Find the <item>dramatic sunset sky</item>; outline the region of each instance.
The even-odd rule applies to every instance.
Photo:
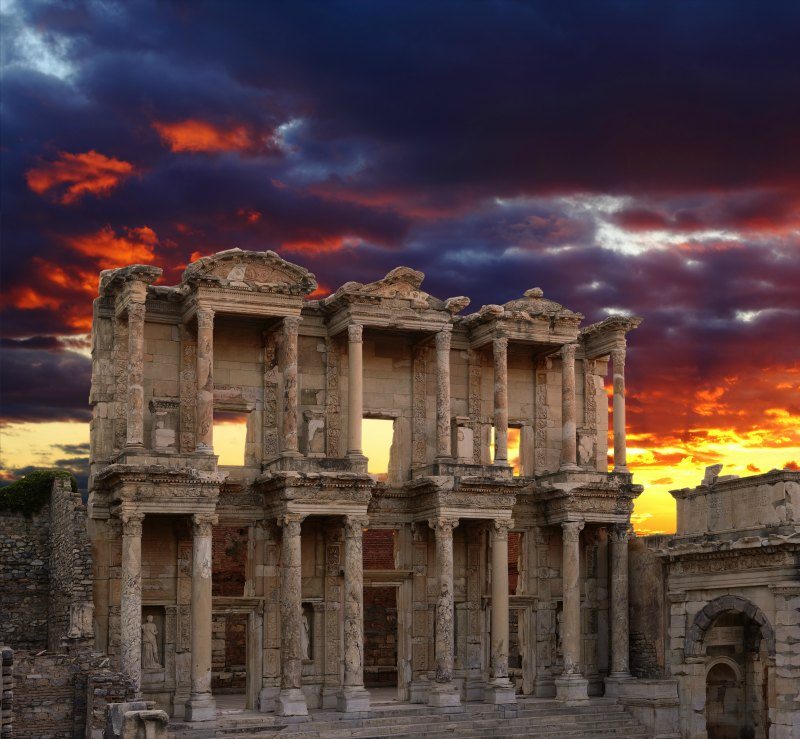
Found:
[[[174,284],[190,258],[228,248],[272,249],[314,271],[323,290],[352,279],[371,282],[401,263],[426,272],[425,288],[436,296],[470,295],[474,307],[508,301],[534,286],[595,322],[614,312],[634,312],[646,320],[630,337],[627,366],[630,467],[646,488],[635,509],[639,531],[672,531],[675,511],[667,489],[697,484],[706,465],[723,462],[728,473],[744,474],[800,464],[800,44],[800,2],[429,2],[205,2],[4,0],[2,24],[2,476],[12,480],[32,466],[56,464],[86,475],[89,368],[87,335],[99,270],[137,262],[164,266],[166,283]]]

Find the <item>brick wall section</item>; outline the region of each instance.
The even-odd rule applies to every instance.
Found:
[[[50,526],[48,630],[48,647],[51,651],[58,649],[62,639],[70,631],[70,605],[82,603],[93,603],[93,570],[91,545],[87,530],[87,511],[79,492],[72,493],[69,479],[55,478],[50,505]]]
[[[25,652],[16,652],[13,672],[14,684],[13,719],[15,739],[71,739],[90,735],[104,725],[106,703],[134,699],[134,690],[128,679],[120,674],[107,669],[108,657],[100,653],[86,651],[72,654],[46,654],[38,656]]]
[[[365,637],[364,646],[365,684],[369,687],[397,685],[397,618],[396,587],[365,587],[364,592],[364,629]]]
[[[47,648],[48,618],[50,508],[47,504],[30,518],[16,512],[0,511],[0,615],[0,643],[8,645],[14,649],[41,650]]]
[[[363,569],[368,570],[395,570],[394,558],[395,530],[391,529],[369,529],[363,533]]]
[[[0,645],[0,739],[11,739],[13,732],[13,660],[14,654],[11,648]]]
[[[212,561],[212,588],[214,596],[244,596],[245,576],[245,566],[247,555],[248,534],[246,528],[216,526],[213,530],[212,536],[213,540]]]
[[[519,574],[519,557],[522,533],[518,532],[509,532],[508,549],[509,592],[512,595],[516,594]]]

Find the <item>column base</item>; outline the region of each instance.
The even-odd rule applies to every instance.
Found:
[[[427,702],[429,706],[436,707],[457,707],[461,705],[460,692],[456,684],[452,682],[444,683],[437,683],[433,682],[430,686]]]
[[[588,699],[588,680],[579,675],[569,675],[555,678],[556,699],[564,701],[582,701]]]
[[[362,686],[354,686],[350,687],[344,687],[338,695],[337,700],[337,711],[348,713],[357,712],[365,712],[370,710],[370,693]]]
[[[613,468],[613,472],[616,473],[629,473],[629,468],[625,465],[621,465],[623,466],[616,466]]]
[[[281,689],[277,697],[275,703],[275,714],[281,716],[308,716],[308,709],[305,696],[300,689]]]
[[[263,713],[272,712],[275,710],[275,702],[280,692],[280,688],[276,686],[264,686],[259,693],[259,712]]]
[[[216,711],[216,704],[215,700],[211,694],[202,694],[198,695],[191,695],[185,705],[185,720],[188,722],[199,722],[215,720],[217,716]]]
[[[618,698],[623,691],[625,686],[635,681],[634,677],[628,673],[612,673],[604,679],[605,691],[605,697]]]
[[[565,471],[567,472],[580,471],[581,468],[576,464],[571,463],[567,464],[563,464],[559,466],[559,472],[563,472]]]
[[[497,705],[516,703],[516,692],[514,687],[508,678],[501,678],[492,681],[486,686],[484,698],[485,702]]]
[[[426,680],[421,680],[413,681],[409,685],[409,702],[413,704],[426,704],[428,699],[429,694],[430,682]]]

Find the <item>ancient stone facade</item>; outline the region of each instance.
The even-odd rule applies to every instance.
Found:
[[[784,470],[743,478],[719,475],[721,465],[709,468],[701,485],[695,488],[671,491],[677,502],[677,534],[673,537],[651,537],[635,542],[631,583],[633,599],[631,633],[637,667],[650,674],[668,675],[676,680],[679,693],[679,725],[681,736],[690,739],[722,737],[785,738],[800,736],[800,521],[795,513],[800,503],[800,472]]]
[[[309,299],[317,284],[312,273],[271,253],[231,250],[191,263],[177,287],[158,286],[159,268],[137,265],[103,273],[94,310],[89,532],[93,541],[96,639],[140,693],[173,716],[198,722],[215,716],[211,669],[219,662],[220,618],[229,613],[246,626],[246,698],[249,708],[298,716],[317,706],[352,712],[369,710],[364,664],[378,648],[364,649],[364,591],[368,588],[394,589],[397,618],[393,668],[400,699],[446,708],[474,700],[513,704],[517,692],[576,700],[603,693],[605,683],[628,678],[627,533],[636,487],[625,465],[624,362],[626,335],[640,319],[615,316],[581,329],[582,316],[546,298],[537,287],[504,305],[487,305],[465,316],[468,298],[437,299],[422,290],[423,274],[401,266],[373,284],[347,283],[324,299]],[[221,467],[214,452],[214,418],[220,412],[246,414],[247,428],[241,466]],[[380,480],[368,474],[362,443],[362,420],[389,420],[394,428],[388,471]],[[221,529],[241,531],[242,573],[220,572],[213,551]],[[613,356],[615,471],[607,469],[608,412],[603,380]],[[508,440],[512,431],[520,440],[520,475],[509,466]],[[390,541],[392,554],[369,554],[364,567],[364,542]],[[513,593],[509,588],[509,537],[513,542]],[[226,577],[227,591],[214,590],[215,577]]]

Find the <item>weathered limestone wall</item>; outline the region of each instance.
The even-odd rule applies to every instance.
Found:
[[[633,675],[640,678],[656,678],[665,676],[665,661],[669,606],[665,599],[666,584],[662,561],[654,551],[665,545],[669,536],[660,536],[632,537],[628,543],[629,583],[629,632],[630,668]]]
[[[14,653],[11,648],[0,645],[0,737],[3,739],[10,739],[13,734],[13,667]]]
[[[101,737],[105,719],[105,707],[107,703],[130,700],[134,697],[133,686],[124,676],[107,668],[108,658],[103,654],[85,651],[75,654],[48,654],[36,656],[26,652],[17,652],[14,657],[14,685],[13,722],[15,739],[40,739],[44,737],[71,739],[76,736]]]
[[[0,511],[0,614],[0,641],[17,649],[41,650],[47,647],[48,630],[47,625],[49,589],[50,506],[47,505],[27,519],[23,514]]]

